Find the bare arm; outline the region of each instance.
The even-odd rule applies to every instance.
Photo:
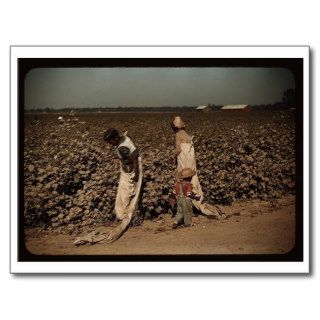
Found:
[[[139,154],[137,149],[133,151],[129,157],[132,163],[134,172],[135,172],[135,181],[138,181],[139,175],[139,162],[138,160]]]
[[[181,138],[179,134],[176,134],[175,137],[175,144],[174,157],[176,157],[180,154],[181,150],[181,142],[182,142]]]

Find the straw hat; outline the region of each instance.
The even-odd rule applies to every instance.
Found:
[[[189,168],[186,168],[184,169],[177,174],[177,176],[179,179],[183,179],[190,178],[195,175],[196,172],[193,170]]]
[[[176,116],[173,121],[172,123],[174,127],[178,128],[179,129],[184,128],[185,126],[185,124],[181,118],[182,117]]]

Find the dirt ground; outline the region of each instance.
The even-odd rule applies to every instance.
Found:
[[[142,226],[131,228],[117,241],[113,243],[101,243],[76,247],[72,244],[76,237],[71,235],[40,232],[35,229],[26,231],[26,247],[32,253],[38,255],[108,255],[181,254],[280,254],[288,252],[293,248],[295,241],[295,197],[288,196],[271,203],[258,200],[254,201],[238,202],[224,208],[228,218],[221,221],[212,220],[204,216],[193,216],[194,225],[190,227],[181,227],[175,230],[172,229],[173,218],[169,215],[162,215],[156,220],[145,220]],[[97,226],[97,233],[107,232],[109,228],[102,226]]]

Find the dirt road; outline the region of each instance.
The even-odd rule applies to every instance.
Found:
[[[294,197],[286,197],[273,204],[261,201],[241,202],[226,208],[228,216],[227,220],[219,221],[208,219],[204,216],[193,217],[194,226],[186,228],[182,227],[175,230],[171,229],[173,219],[168,215],[163,215],[156,221],[145,221],[142,226],[129,229],[119,240],[111,244],[102,243],[77,247],[73,246],[73,241],[76,236],[60,234],[59,235],[39,233],[28,231],[26,238],[26,248],[34,254],[59,255],[83,255],[160,254],[276,254],[289,252],[294,247],[295,213]],[[96,231],[105,232],[109,228],[101,226]]]

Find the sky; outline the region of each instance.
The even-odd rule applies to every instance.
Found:
[[[69,107],[73,108],[90,107],[145,106],[153,107],[162,106],[195,106],[209,104],[223,105],[228,104],[266,104],[281,101],[285,89],[294,88],[294,76],[288,69],[279,68],[210,67],[204,68],[185,68],[37,68],[29,71],[25,79],[25,109],[50,108],[55,109]]]

